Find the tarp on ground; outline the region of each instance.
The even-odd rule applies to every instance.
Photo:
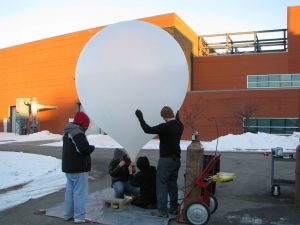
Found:
[[[118,211],[105,206],[103,200],[108,198],[113,197],[113,188],[108,188],[103,190],[94,192],[89,194],[86,205],[86,209],[87,213],[86,217],[92,220],[92,222],[107,225],[141,225],[139,224],[148,225],[167,225],[170,219],[151,216],[151,211],[153,210],[140,208],[129,204],[125,206],[122,210]],[[64,218],[63,212],[64,206],[63,202],[55,206],[47,209],[45,215],[55,217]]]

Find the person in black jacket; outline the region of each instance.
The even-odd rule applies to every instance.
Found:
[[[135,174],[133,169],[131,169],[135,167],[133,162],[129,167],[129,173],[130,175],[129,180],[132,186],[136,186],[140,188],[140,194],[132,199],[132,204],[138,206],[149,209],[152,208],[156,208],[156,202],[157,204],[156,195],[156,168],[153,166],[151,166],[147,157],[143,156],[138,158],[136,163],[137,167],[140,171]]]
[[[137,189],[132,187],[129,182],[129,172],[128,168],[132,161],[128,158],[126,153],[121,149],[117,148],[118,149],[115,149],[113,158],[110,163],[109,166],[109,173],[111,177],[112,181],[112,186],[114,190],[116,199],[117,198],[124,198],[124,194],[129,195],[127,196],[135,195],[137,191]]]
[[[180,141],[183,131],[184,127],[180,120],[178,111],[175,118],[173,111],[169,106],[164,106],[161,110],[161,115],[165,122],[155,126],[151,127],[146,123],[143,117],[141,110],[136,110],[135,114],[139,120],[140,124],[142,128],[145,133],[154,134],[158,134],[160,140],[159,149],[159,158],[157,167],[156,184],[157,200],[157,204],[158,210],[152,212],[152,215],[167,218],[169,213],[176,214],[178,206],[178,185],[177,187],[178,172],[181,165],[180,158],[181,150],[180,145]],[[170,209],[167,208],[168,198],[168,194],[170,198]]]
[[[86,213],[85,208],[85,203],[88,193],[88,173],[91,169],[91,159],[90,154],[94,151],[95,147],[89,144],[85,132],[89,126],[90,121],[88,117],[85,113],[81,112],[77,112],[74,118],[74,123],[68,123],[64,130],[63,138],[62,161],[62,171],[66,174],[67,180],[65,195],[64,208],[64,220],[70,220],[74,219],[74,223],[83,223],[88,221],[85,217]]]

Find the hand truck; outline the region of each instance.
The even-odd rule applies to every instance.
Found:
[[[208,187],[214,180],[212,176],[209,176],[209,173],[214,169],[216,165],[220,160],[220,154],[215,154],[201,173],[196,179],[194,184],[191,188],[185,195],[178,207],[177,222],[180,223],[184,223],[188,222],[194,225],[204,225],[210,220],[210,215],[214,213],[218,207],[218,203],[216,198]],[[190,195],[194,189],[196,187],[196,199],[191,203],[188,206],[184,206],[185,216],[181,221],[181,214],[182,208],[186,200]]]

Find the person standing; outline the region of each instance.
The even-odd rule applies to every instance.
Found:
[[[135,113],[137,117],[144,132],[150,134],[158,134],[160,142],[159,145],[159,158],[157,166],[156,185],[157,200],[157,204],[158,210],[152,212],[153,216],[163,217],[168,218],[168,212],[172,214],[176,214],[178,207],[178,185],[177,187],[178,172],[181,165],[180,158],[181,153],[180,142],[184,127],[179,117],[178,111],[175,118],[173,111],[169,106],[164,106],[160,113],[165,122],[152,127],[147,124],[144,119],[141,110],[137,109]],[[170,198],[170,209],[167,208],[168,198],[168,194]]]
[[[67,181],[65,194],[64,209],[64,219],[68,221],[74,219],[74,223],[84,223],[91,222],[85,218],[86,212],[85,208],[85,204],[88,193],[88,173],[91,169],[91,159],[90,154],[94,151],[95,147],[89,144],[85,132],[88,128],[90,123],[89,117],[85,113],[81,112],[77,112],[74,118],[74,122],[68,123],[64,130],[63,138],[62,161],[62,170],[66,175]]]

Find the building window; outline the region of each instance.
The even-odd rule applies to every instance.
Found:
[[[287,88],[300,87],[300,74],[272,74],[270,75],[248,75],[247,78],[247,88]]]
[[[297,132],[299,129],[299,119],[295,118],[249,118],[247,121],[245,117],[244,120],[243,125],[245,132],[249,132],[254,133],[261,132],[273,134],[288,135],[293,134],[293,132]]]

